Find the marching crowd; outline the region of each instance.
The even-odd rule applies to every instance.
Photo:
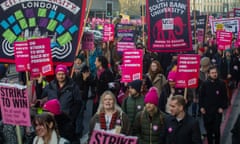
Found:
[[[78,144],[83,134],[82,130],[88,126],[83,125],[83,117],[88,99],[93,100],[92,117],[89,123],[89,143],[94,130],[100,129],[108,132],[130,136],[137,136],[139,144],[202,144],[205,137],[207,138],[208,144],[220,144],[221,135],[220,128],[224,111],[231,103],[232,95],[234,88],[239,88],[240,70],[240,49],[235,47],[224,50],[218,50],[213,38],[208,43],[198,47],[197,53],[201,56],[199,80],[198,88],[187,89],[177,88],[175,86],[177,63],[177,54],[173,53],[162,53],[150,52],[144,49],[143,66],[143,79],[134,81],[127,83],[121,82],[121,55],[115,50],[115,43],[95,43],[94,49],[86,51],[82,50],[75,59],[72,74],[67,66],[60,64],[56,66],[54,78],[43,77],[42,75],[33,82],[36,97],[32,102],[31,114],[32,120],[32,127],[22,127],[22,136],[25,144],[68,144],[66,143]],[[16,144],[17,140],[15,132],[15,127],[7,124],[1,124],[1,136],[0,143],[9,144]],[[235,132],[236,139],[235,143],[239,143],[239,132]],[[138,43],[138,48],[142,48],[141,43]]]

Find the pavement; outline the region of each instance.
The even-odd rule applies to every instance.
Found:
[[[237,90],[236,88],[233,94],[232,101],[230,107],[226,110],[224,120],[223,118],[223,122],[221,126],[221,134],[222,132],[221,139],[221,144],[230,144],[232,143],[231,138],[232,134],[231,133],[231,129],[232,129],[235,122],[237,118],[238,114],[240,114],[240,88],[239,86]]]

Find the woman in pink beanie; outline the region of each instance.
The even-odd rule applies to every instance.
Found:
[[[75,128],[74,125],[68,115],[61,111],[61,108],[60,103],[58,99],[52,99],[48,101],[43,105],[43,110],[52,113],[54,116],[54,118],[57,124],[59,135],[60,133],[60,136],[68,140],[73,144],[78,144],[78,140],[79,141],[76,134],[72,132],[76,129]]]
[[[148,143],[155,144],[159,144],[163,143],[163,133],[164,127],[165,121],[164,123],[165,116],[158,108],[158,89],[155,87],[151,87],[146,95],[144,100],[145,106],[143,111],[138,112],[136,116],[135,121],[133,128],[133,135],[137,136],[139,141],[139,143],[144,144],[150,144]]]

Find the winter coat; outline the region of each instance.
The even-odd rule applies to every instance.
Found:
[[[106,90],[108,90],[109,87],[108,86],[109,82],[113,82],[114,81],[114,77],[112,72],[108,69],[105,70],[100,74],[99,79],[97,76],[95,80],[96,88],[96,94],[99,98]]]
[[[201,135],[199,125],[197,120],[196,120],[192,117],[188,115],[185,115],[184,119],[183,119],[179,121],[174,117],[172,116],[168,116],[166,120],[164,134],[164,138],[165,144],[202,144]]]
[[[138,112],[143,110],[145,104],[144,103],[144,96],[140,95],[136,97],[130,96],[126,97],[123,101],[122,105],[122,109],[127,115],[129,119],[131,128],[132,128],[135,118],[135,117]]]
[[[138,138],[139,144],[163,144],[162,138],[164,130],[164,120],[165,116],[162,112],[158,111],[154,115],[154,116],[150,118],[150,116],[148,112],[144,110],[139,112],[138,112],[136,116],[133,128],[133,135],[137,136]]]
[[[149,78],[152,83],[152,86],[156,87],[158,90],[159,97],[162,91],[163,87],[167,82],[166,78],[163,74],[159,73],[156,75],[154,79],[151,79],[151,77],[149,73],[147,73],[148,78]]]
[[[75,129],[74,125],[73,123],[67,115],[63,113],[59,114],[61,115],[55,115],[54,117],[56,121],[58,128],[58,129],[60,136],[70,141],[71,142],[77,141],[77,140],[79,141],[77,137],[73,132]]]
[[[238,65],[236,64],[235,64],[232,58],[229,60],[229,64],[226,58],[223,58],[221,62],[220,73],[220,77],[225,80],[227,79],[227,75],[230,74],[231,74],[232,78],[231,76],[231,79],[236,79],[236,78],[238,74],[237,75],[237,70],[233,68]]]
[[[209,79],[205,81],[204,81],[200,87],[199,100],[199,104],[200,108],[204,108],[206,110],[206,114],[209,115],[213,115],[217,113],[219,108],[223,108],[223,109],[227,108],[228,104],[228,100],[226,87],[225,83],[221,80],[217,79],[218,80],[213,80]]]
[[[58,84],[56,79],[55,79],[48,84],[44,89],[42,94],[42,98],[47,97],[48,99],[49,100],[54,99],[58,99],[60,103],[61,109],[61,111],[68,115],[71,119],[71,120],[75,121],[79,112],[81,108],[82,99],[80,93],[80,91],[78,87],[74,81],[71,78],[67,77],[66,84],[60,89],[59,90]]]

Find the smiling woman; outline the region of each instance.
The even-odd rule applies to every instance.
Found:
[[[55,121],[54,117],[51,113],[45,112],[41,113],[43,114],[36,115],[33,121],[33,125],[34,125],[36,133],[36,138],[35,136],[33,144],[68,144],[70,143],[66,140],[60,137],[59,133],[58,132],[57,125]]]
[[[129,122],[127,116],[121,109],[117,104],[117,103],[116,99],[113,93],[109,91],[105,91],[102,95],[100,101],[100,103],[98,109],[96,113],[92,118],[90,122],[90,137],[94,130],[100,130],[110,131],[114,133],[117,133],[128,134],[129,128]]]

